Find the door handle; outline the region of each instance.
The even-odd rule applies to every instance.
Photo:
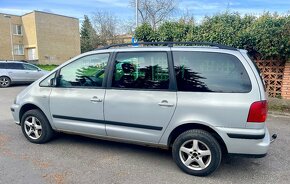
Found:
[[[159,106],[168,107],[172,107],[175,105],[167,102],[169,101],[165,100],[163,100],[159,103],[158,104]]]
[[[102,102],[102,99],[101,99],[96,96],[95,96],[93,97],[92,97],[90,101],[94,103],[98,102]]]

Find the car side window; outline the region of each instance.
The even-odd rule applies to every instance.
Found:
[[[6,63],[0,63],[0,69],[6,69],[7,67],[6,68]]]
[[[23,70],[24,68],[22,63],[8,63],[7,65],[7,69],[8,69]]]
[[[248,74],[240,60],[236,56],[229,54],[224,53],[206,52],[193,52],[177,51],[173,53],[175,71],[178,89],[180,91],[207,92],[232,93],[245,93],[250,92],[252,87]]]
[[[60,72],[59,77],[59,82],[58,86],[61,87],[67,88],[74,87],[101,87],[103,83],[105,68],[107,64],[109,58],[109,54],[107,53],[103,53],[105,54],[95,54],[82,57],[63,67]]]
[[[118,53],[114,65],[114,72],[112,82],[112,87],[117,88],[127,88],[148,89],[169,89],[169,72],[168,67],[167,52],[125,52],[123,53]]]
[[[32,65],[27,64],[23,64],[25,70],[38,70],[38,68]]]

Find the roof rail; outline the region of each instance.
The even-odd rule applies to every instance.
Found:
[[[154,46],[161,45],[171,47],[173,47],[173,45],[188,45],[186,46],[193,45],[198,45],[205,46],[216,47],[222,49],[233,50],[237,50],[236,48],[229,46],[216,43],[206,42],[138,42],[136,43],[128,43],[118,44],[114,44],[107,46],[106,46],[96,49],[97,50],[107,49],[115,47],[131,46],[140,45],[156,45]]]

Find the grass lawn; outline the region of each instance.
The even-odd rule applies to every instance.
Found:
[[[57,67],[59,65],[42,65],[41,64],[37,65],[38,67],[44,70],[50,71]]]

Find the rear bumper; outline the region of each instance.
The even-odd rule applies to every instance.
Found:
[[[229,154],[233,154],[246,155],[252,157],[262,157],[266,155],[270,144],[270,135],[268,130],[266,126],[264,129],[241,129],[217,128],[220,135],[223,139],[227,147],[228,152]]]
[[[20,125],[20,121],[19,116],[20,106],[18,104],[14,104],[10,107],[12,114],[13,118],[16,124]]]

